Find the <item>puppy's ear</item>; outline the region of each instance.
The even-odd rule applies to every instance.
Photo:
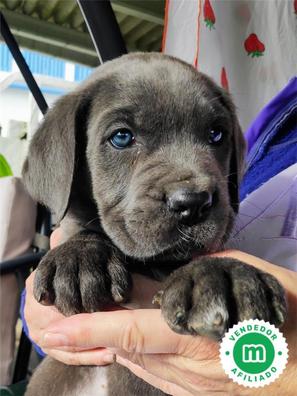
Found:
[[[58,220],[62,218],[67,208],[69,198],[78,154],[77,143],[85,133],[87,123],[88,111],[90,104],[90,96],[81,92],[75,92],[61,98],[46,115],[43,121],[34,135],[30,144],[27,158],[24,164],[22,174],[26,187],[33,198],[47,207],[57,216]]]
[[[230,203],[235,213],[238,213],[239,205],[239,187],[243,173],[244,169],[244,164],[245,152],[246,146],[242,131],[234,109],[233,109],[232,113],[233,117],[233,127],[232,146],[232,150],[230,160],[228,183],[229,191]]]
[[[229,93],[225,90],[220,88],[219,91],[219,95],[221,102],[229,112],[232,120],[232,149],[231,153],[229,169],[228,178],[228,184],[230,203],[233,209],[234,213],[238,214],[239,204],[239,186],[243,175],[244,167],[244,162],[246,147],[246,143],[237,117],[236,110],[235,106]]]

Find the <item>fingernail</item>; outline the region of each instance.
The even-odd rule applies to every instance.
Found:
[[[102,356],[102,361],[107,364],[111,364],[116,362],[116,355],[112,353],[106,353],[106,354]]]
[[[42,340],[42,346],[45,347],[50,347],[67,346],[69,345],[69,341],[67,337],[66,336],[62,334],[52,333],[45,333]]]

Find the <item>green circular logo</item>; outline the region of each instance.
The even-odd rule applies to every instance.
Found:
[[[266,371],[270,367],[273,362],[275,354],[274,347],[272,343],[267,336],[259,333],[249,333],[239,338],[235,345],[233,351],[233,357],[235,362],[239,368],[243,371],[247,373],[253,374],[257,374]]]
[[[241,385],[249,387],[262,387],[269,384],[279,377],[285,368],[288,356],[288,350],[286,341],[281,332],[273,325],[262,320],[254,319],[250,319],[239,323],[230,328],[223,338],[220,348],[220,356],[222,365],[225,372],[233,381]]]

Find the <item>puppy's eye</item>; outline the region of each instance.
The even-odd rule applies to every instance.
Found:
[[[210,144],[218,144],[222,142],[224,135],[222,131],[220,130],[210,130],[208,136],[208,140]]]
[[[126,148],[130,146],[135,142],[135,138],[130,130],[124,128],[124,129],[117,130],[111,137],[109,140],[113,147],[117,149],[122,149]]]

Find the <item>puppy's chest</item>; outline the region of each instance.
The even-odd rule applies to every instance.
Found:
[[[88,382],[84,382],[78,386],[74,394],[72,391],[71,395],[62,395],[64,396],[108,396],[107,373],[107,367],[94,367],[89,371],[92,373]]]
[[[161,282],[165,280],[173,271],[182,266],[188,263],[188,260],[184,261],[174,262],[173,260],[163,261],[151,261],[141,262],[130,260],[127,263],[128,270],[132,273],[137,273],[150,278]]]

